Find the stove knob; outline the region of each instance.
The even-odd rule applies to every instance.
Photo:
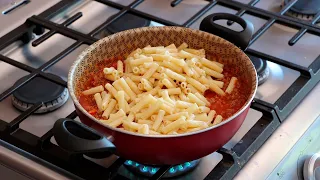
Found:
[[[318,153],[317,153],[307,159],[306,160],[304,164],[303,175],[305,180],[320,180],[320,154]]]

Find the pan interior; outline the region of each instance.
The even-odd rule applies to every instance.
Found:
[[[251,103],[257,87],[257,83],[256,72],[252,63],[246,54],[234,45],[231,43],[217,36],[202,31],[179,27],[148,27],[128,30],[120,32],[102,39],[90,46],[84,51],[79,56],[71,68],[68,79],[68,85],[71,96],[76,106],[85,114],[93,120],[104,126],[106,126],[87,112],[79,103],[78,98],[83,90],[85,90],[84,84],[88,78],[98,71],[95,65],[103,61],[110,65],[114,63],[119,59],[123,59],[133,51],[138,48],[142,48],[148,45],[155,46],[166,46],[173,43],[178,46],[184,42],[188,44],[190,48],[201,49],[205,49],[207,57],[207,59],[217,61],[225,65],[236,69],[237,77],[243,80],[243,85],[248,87],[244,93],[248,97],[247,101],[237,113],[238,113]],[[115,128],[109,128],[119,131]]]

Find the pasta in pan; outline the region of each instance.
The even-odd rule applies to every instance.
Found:
[[[224,65],[218,62],[206,59],[205,49],[194,49],[188,48],[188,44],[184,43],[177,48],[173,43],[166,47],[162,46],[154,47],[148,46],[144,48],[133,51],[124,61],[119,60],[111,67],[101,67],[101,72],[87,83],[86,88],[79,97],[80,103],[88,112],[106,124],[111,127],[124,129],[128,131],[144,134],[179,134],[197,131],[218,124],[235,113],[245,103],[246,97],[241,96],[241,88],[240,81],[233,72]]]

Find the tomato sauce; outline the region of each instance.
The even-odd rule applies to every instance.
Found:
[[[108,83],[112,83],[104,77],[103,69],[106,67],[112,67],[117,68],[117,61],[116,61],[110,65],[110,60],[106,60],[97,64],[96,63],[96,68],[98,71],[94,73],[91,73],[88,78],[84,85],[85,89],[89,89],[96,86],[103,85],[103,86]],[[78,98],[79,100],[79,102],[83,107],[86,111],[95,117],[99,119],[101,119],[102,113],[104,112],[98,112],[98,108],[95,101],[93,96],[88,96],[82,95]]]
[[[206,91],[204,95],[211,104],[209,109],[215,110],[217,115],[222,115],[223,119],[227,119],[228,118],[237,112],[245,103],[248,98],[248,87],[246,87],[246,84],[248,84],[245,80],[238,77],[237,76],[235,68],[232,68],[225,66],[223,71],[224,77],[222,81],[224,82],[224,85],[222,89],[225,91],[232,77],[237,77],[238,79],[233,90],[231,94],[226,94],[225,96],[221,96],[209,90]]]
[[[224,77],[222,81],[224,82],[223,91],[225,91],[232,77],[237,77],[238,79],[233,90],[231,94],[226,94],[225,96],[221,96],[209,90],[206,91],[204,95],[211,104],[210,109],[215,110],[217,115],[221,115],[224,120],[228,118],[234,114],[243,106],[247,99],[249,94],[249,90],[247,86],[249,80],[243,79],[238,77],[238,69],[235,67],[231,67],[225,66],[223,71]],[[90,77],[84,85],[85,89],[88,89],[96,86],[103,85],[111,82],[104,78],[103,68],[108,67],[118,67],[116,62],[110,65],[109,61],[107,60],[103,62],[96,65],[98,72],[90,74]],[[93,96],[86,96],[82,95],[78,98],[80,103],[90,114],[101,120],[102,112],[98,112],[96,104]]]

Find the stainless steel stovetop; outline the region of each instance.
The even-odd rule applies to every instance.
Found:
[[[320,146],[318,142],[320,134],[319,122],[320,108],[320,84],[318,84],[287,118],[237,175],[234,179],[302,179],[301,162],[310,155],[320,151]],[[299,30],[275,23],[256,41],[249,48],[266,53],[304,67],[308,67],[319,55],[320,37],[307,33],[293,46],[288,46],[288,41]],[[30,43],[26,44],[19,42],[12,44],[0,52],[3,55],[35,68],[39,67],[76,41],[60,34],[56,34],[43,42],[40,46],[34,47]],[[95,1],[79,1],[69,8],[50,19],[56,23],[61,23],[78,12],[82,12],[82,17],[67,27],[87,34],[120,10],[109,7]],[[179,24],[183,23],[206,5],[208,1],[199,1],[185,0],[173,9],[169,0],[158,1],[154,0],[147,0],[136,7],[136,9],[171,21]],[[270,70],[270,76],[266,82],[258,87],[256,98],[271,104],[275,103],[283,94],[300,76],[299,72],[269,61],[267,63]],[[43,115],[31,115],[20,124],[20,128],[40,137],[50,130],[57,119],[67,116],[75,110],[70,98],[65,105],[57,110]],[[0,22],[14,22],[0,28],[0,37],[22,23],[24,19],[13,21],[18,16],[24,15],[25,19],[46,9],[57,2],[53,1],[45,2],[33,0],[28,4],[6,15],[0,15]],[[204,179],[223,158],[222,154],[215,152],[202,159],[199,165],[194,171],[179,179]],[[18,79],[28,74],[28,73],[6,63],[0,62],[0,94],[12,86]],[[250,109],[248,116],[241,128],[233,138],[223,148],[230,149],[234,147],[264,114],[256,109]],[[45,71],[57,75],[66,80],[69,68],[78,54],[88,46],[82,45]],[[9,122],[22,113],[11,106],[11,95],[0,102],[0,119]],[[281,2],[276,0],[262,0],[254,6],[273,12],[280,11]],[[200,22],[206,15],[217,12],[237,13],[236,11],[217,4],[189,27],[198,29]],[[256,30],[263,26],[267,21],[245,13],[243,17],[253,23]],[[43,172],[34,173],[44,178],[46,173],[51,179],[64,179],[64,177],[42,166]],[[8,165],[23,171],[19,163],[24,163],[29,160],[22,157],[17,159],[5,161]],[[108,166],[118,158],[114,157],[93,161],[103,166]],[[120,167],[119,173],[131,179],[139,179],[124,167]],[[17,156],[13,152],[0,148],[0,163],[3,156]],[[132,1],[120,0],[112,0],[123,5],[127,5]],[[109,34],[105,30],[95,36],[100,38]],[[29,172],[21,172],[32,177],[33,166]],[[151,22],[150,26],[162,26],[156,22]],[[34,35],[32,42],[41,36]],[[248,4],[249,0],[238,0]],[[231,28],[239,28],[235,23]],[[39,5],[41,3],[41,8],[32,8]],[[225,25],[225,20],[218,23]]]

